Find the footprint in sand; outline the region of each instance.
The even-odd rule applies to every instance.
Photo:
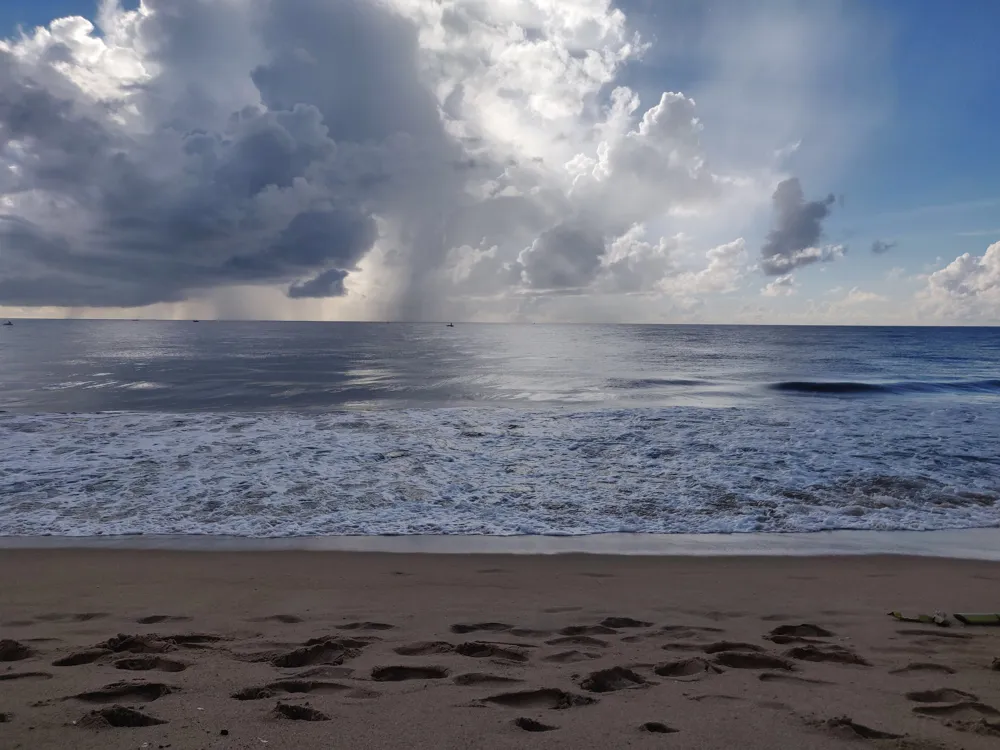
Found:
[[[426,642],[419,642],[402,645],[392,649],[396,654],[407,656],[422,656],[447,653],[451,653],[455,650],[455,646],[450,643],[442,641],[428,641]]]
[[[764,682],[784,682],[806,684],[829,685],[834,683],[824,680],[804,677],[797,675],[782,673],[765,672],[758,675],[758,679]]]
[[[498,685],[523,682],[521,679],[504,676],[485,673],[465,673],[467,674],[458,675],[453,678],[453,683],[460,686]]]
[[[34,655],[34,651],[29,647],[24,644],[14,640],[8,639],[0,640],[0,662],[10,662],[24,660],[29,658]]]
[[[705,644],[698,642],[689,642],[680,641],[676,642],[671,642],[661,645],[660,648],[667,651],[700,651],[705,648]],[[631,642],[629,638],[623,638],[622,641]]]
[[[598,702],[595,698],[574,694],[555,688],[540,689],[505,693],[484,698],[484,702],[511,708],[527,708],[557,710],[562,710],[574,707],[588,705]]]
[[[1000,711],[993,707],[974,700],[967,700],[954,703],[934,705],[935,704],[917,706],[912,709],[914,713],[926,716],[960,719],[979,719],[985,717],[995,717],[1000,716]]]
[[[143,635],[134,635],[120,634],[96,645],[91,651],[98,651],[102,650],[119,653],[153,654],[162,653],[179,648],[187,648],[196,649],[205,648],[215,643],[226,640],[223,636],[202,633],[180,634],[162,636],[154,633]]]
[[[303,618],[296,615],[286,614],[275,614],[273,615],[265,616],[256,618],[252,618],[249,622],[258,622],[262,623],[267,622],[276,622],[284,624],[296,624],[304,622]]]
[[[281,718],[298,721],[329,721],[330,717],[323,713],[313,708],[307,704],[303,705],[278,702],[274,710],[274,714]]]
[[[847,716],[831,718],[821,725],[836,734],[849,738],[859,738],[871,740],[900,739],[903,735],[876,729],[857,723]]]
[[[605,641],[591,636],[579,635],[581,636],[565,636],[552,639],[545,641],[546,645],[559,646],[586,646],[602,648],[606,648],[609,644]]]
[[[449,671],[445,668],[434,666],[384,666],[373,669],[371,675],[372,680],[383,682],[392,681],[442,679],[449,675]]]
[[[138,671],[160,671],[172,673],[180,672],[186,670],[188,666],[186,663],[156,656],[150,656],[140,656],[124,658],[114,662],[114,667],[121,670]]]
[[[843,647],[831,644],[827,645],[814,645],[810,644],[793,648],[787,651],[786,655],[797,660],[813,662],[827,662],[867,666],[871,666],[870,662],[854,652]]]
[[[955,674],[956,670],[948,666],[934,663],[924,662],[915,662],[907,664],[903,667],[892,670],[889,673],[895,675],[913,673],[920,673],[927,672],[932,673]]]
[[[555,631],[541,629],[515,628],[509,631],[510,635],[526,638],[544,638],[552,636]]]
[[[726,641],[719,641],[700,647],[707,654],[713,654],[726,651],[764,652],[764,649],[758,645],[744,642]]]
[[[834,633],[820,626],[808,623],[803,623],[798,625],[788,625],[776,627],[768,634],[764,638],[777,644],[784,645],[795,643],[815,644],[824,643],[819,639],[833,637]]]
[[[127,700],[131,702],[152,702],[166,695],[178,692],[179,688],[159,683],[125,682],[119,682],[107,685],[99,690],[80,693],[66,698],[92,703],[114,703],[120,700]]]
[[[677,733],[679,730],[672,728],[661,722],[647,722],[640,725],[639,729],[645,732],[659,734]]]
[[[978,696],[960,690],[948,688],[939,688],[939,689],[916,691],[906,693],[906,698],[911,701],[921,703],[953,703],[965,701],[978,701]]]
[[[119,634],[97,645],[93,650],[104,650],[119,653],[162,653],[175,649],[175,644],[155,634],[143,635],[133,635]]]
[[[346,660],[354,658],[360,654],[362,648],[368,644],[352,640],[323,638],[307,641],[304,646],[274,657],[270,660],[272,665],[281,668],[294,668],[317,665],[327,665],[338,666]]]
[[[488,642],[474,641],[457,645],[454,650],[458,655],[474,658],[492,658],[515,662],[528,662],[528,656],[520,649],[502,647]]]
[[[743,651],[724,651],[716,654],[714,658],[715,663],[722,666],[738,669],[775,669],[789,671],[795,670],[794,664],[788,660],[771,654]]]
[[[291,679],[292,680],[281,680],[270,683],[265,686],[273,691],[294,694],[343,694],[350,693],[356,690],[354,687],[335,682]]]
[[[575,625],[562,628],[558,631],[560,635],[566,636],[603,635],[615,635],[619,632],[612,628],[602,625]]]
[[[499,632],[511,630],[513,626],[508,624],[496,622],[483,622],[479,623],[459,623],[451,625],[450,629],[452,633],[461,634],[465,634],[482,631],[491,632]]]
[[[387,623],[366,621],[364,622],[353,622],[337,626],[340,630],[361,631],[382,631],[394,629],[394,625]]]
[[[543,657],[541,661],[560,664],[565,664],[581,662],[601,658],[601,654],[576,650],[569,650]]]
[[[556,730],[558,727],[552,725],[548,725],[529,717],[520,717],[514,720],[513,724],[520,729],[531,732],[543,732]]]
[[[351,668],[335,666],[328,666],[324,665],[307,669],[293,675],[293,679],[339,679],[350,678],[354,672]]]
[[[59,667],[78,666],[95,662],[104,657],[109,656],[114,652],[108,649],[92,649],[79,652],[76,652],[60,658],[52,662],[53,666]]]
[[[136,620],[137,623],[142,624],[156,624],[168,622],[185,622],[193,619],[187,616],[165,615],[149,615]]]
[[[610,628],[617,628],[621,629],[650,627],[654,623],[639,620],[628,617],[618,616],[610,616],[601,621],[600,625]]]
[[[700,657],[670,661],[657,665],[653,671],[659,676],[675,679],[697,679],[709,675],[722,673],[723,669],[716,665]]]
[[[693,638],[702,636],[704,634],[720,634],[725,632],[724,629],[711,626],[681,625],[664,625],[657,629],[652,635],[668,635],[675,638]]]
[[[256,686],[242,689],[231,694],[231,698],[241,701],[251,701],[267,699],[274,697],[275,693],[266,687]]]
[[[797,625],[785,625],[779,626],[770,631],[770,635],[775,636],[809,637],[812,638],[826,638],[833,637],[834,633],[820,626],[809,623],[802,623]]]
[[[53,675],[46,672],[7,672],[5,673],[0,673],[0,682],[9,681],[15,681],[35,679],[51,679]]]
[[[624,667],[618,666],[593,672],[580,681],[579,685],[584,690],[595,693],[615,692],[626,689],[645,687],[652,684],[637,673]]]
[[[166,724],[167,721],[146,714],[135,709],[119,705],[109,707],[92,711],[81,719],[78,724],[84,727],[96,729],[111,728],[133,728],[154,726]]]
[[[263,686],[246,688],[231,694],[232,698],[242,701],[249,701],[267,699],[281,693],[290,694],[307,694],[340,695],[355,698],[374,698],[381,695],[375,691],[360,689],[351,686],[333,682],[305,680],[279,680]]]

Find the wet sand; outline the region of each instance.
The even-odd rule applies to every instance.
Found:
[[[894,622],[886,611],[987,611],[1000,609],[1000,563],[908,557],[658,557],[575,555],[422,555],[343,552],[225,552],[49,549],[0,551],[0,748],[520,748],[530,746],[560,748],[995,747],[1000,734],[1000,672],[991,667],[1000,653],[1000,628],[937,627]]]

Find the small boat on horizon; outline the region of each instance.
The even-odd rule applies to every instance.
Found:
[[[7,320],[3,325],[4,326],[12,326],[14,325],[11,320]]]
[[[454,328],[454,324],[452,323],[448,323],[445,327]]]

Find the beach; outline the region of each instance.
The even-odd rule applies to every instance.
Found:
[[[996,610],[1000,563],[896,556],[808,557],[693,557],[589,555],[462,555],[343,552],[11,549],[0,551],[0,638],[5,639],[0,655],[0,746],[7,748],[271,748],[660,747],[811,747],[988,748],[1000,737],[1000,674],[991,667],[1000,650],[999,629],[899,623],[886,614]]]

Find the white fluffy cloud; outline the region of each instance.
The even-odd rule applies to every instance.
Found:
[[[311,298],[342,298],[362,314],[424,319],[458,311],[474,316],[483,300],[514,313],[526,298],[575,295],[658,295],[683,303],[736,290],[749,270],[741,226],[727,223],[728,216],[753,216],[780,180],[771,157],[750,167],[713,164],[696,100],[681,91],[660,92],[645,102],[620,80],[650,51],[646,40],[610,0],[143,0],[138,10],[125,12],[115,0],[103,0],[97,19],[66,18],[0,45],[0,246],[6,270],[0,281],[0,305],[125,308],[228,295],[233,288],[269,290],[258,298],[271,316]],[[841,249],[812,247],[829,202],[808,202],[792,189],[786,213],[807,216],[806,225],[789,220],[772,239],[770,274],[835,257]]]
[[[795,293],[795,284],[792,276],[790,274],[778,277],[761,289],[761,295],[769,297],[789,296]]]
[[[1000,321],[1000,242],[990,245],[981,257],[966,253],[957,257],[945,267],[926,276],[926,285],[921,294],[924,312],[939,319],[962,321],[978,320],[985,321]]]

